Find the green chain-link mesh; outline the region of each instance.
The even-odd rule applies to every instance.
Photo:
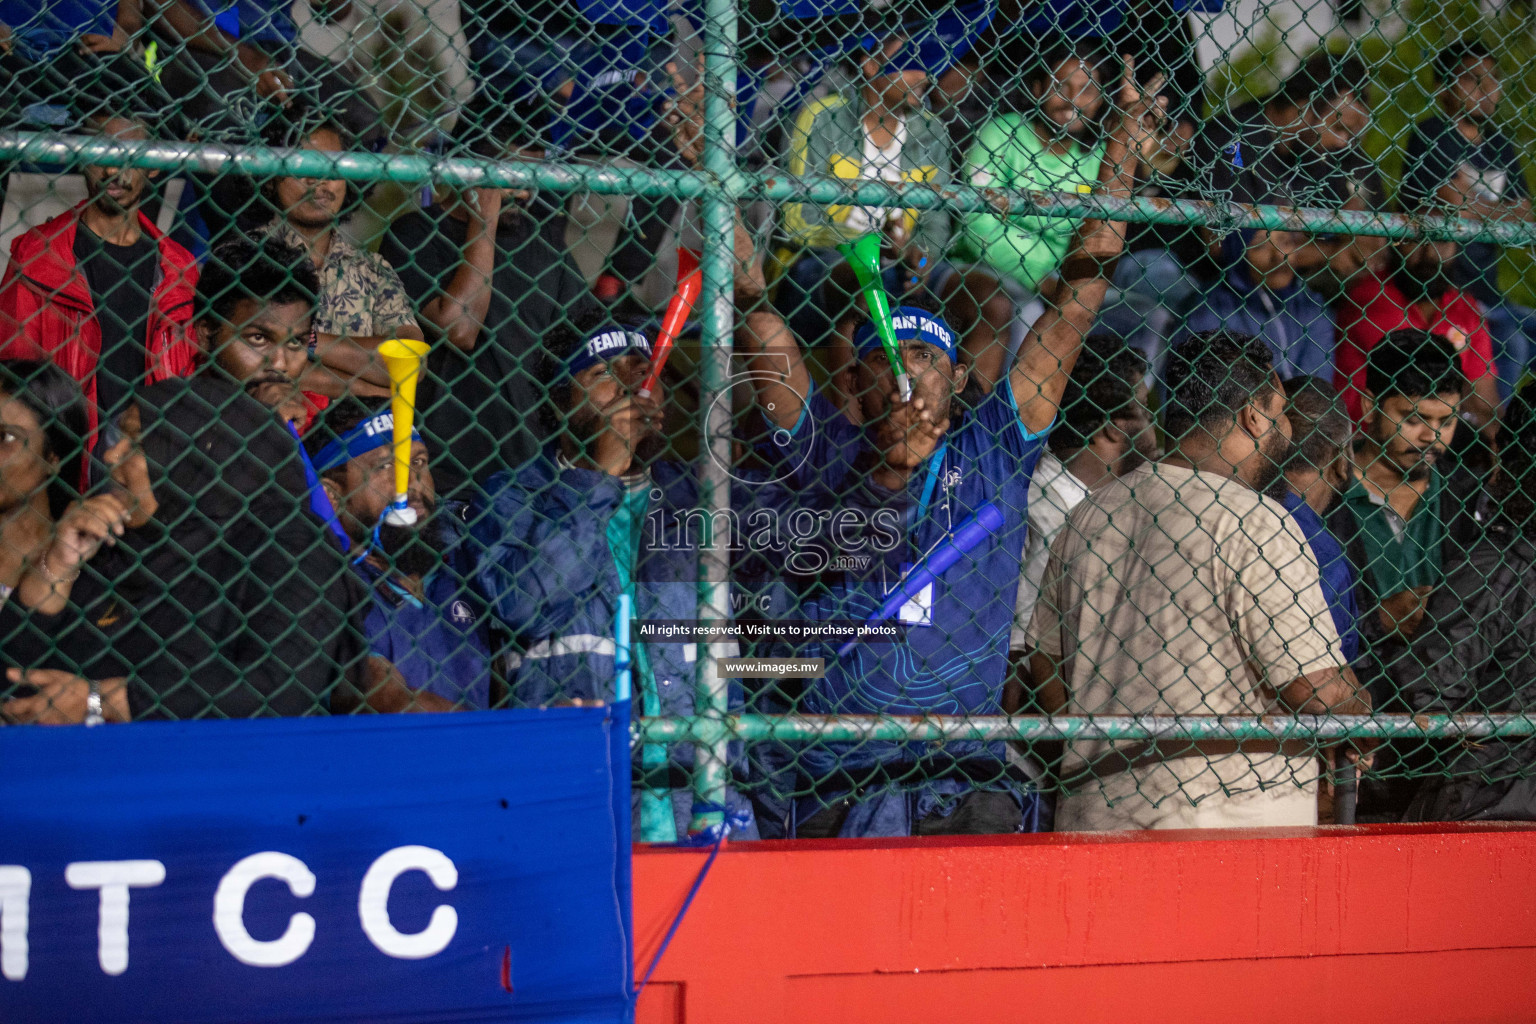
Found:
[[[1536,674],[1535,421],[1522,382],[1533,352],[1530,9],[1461,3],[928,0],[462,0],[0,0],[0,242],[0,555],[9,720],[24,722],[498,708],[615,699],[618,596],[631,595],[640,836],[664,840],[729,816],[765,837],[1007,830],[1248,823],[1307,821],[1349,757],[1375,747],[1359,793],[1363,817],[1525,817],[1534,813],[1527,692]],[[391,524],[390,371],[379,344],[400,337],[430,344],[415,398],[414,527]],[[687,315],[658,383],[641,394],[668,307]],[[904,402],[873,295],[883,295],[917,403]],[[826,622],[880,622],[898,633],[805,637]],[[784,670],[791,658],[819,659],[819,675]]]

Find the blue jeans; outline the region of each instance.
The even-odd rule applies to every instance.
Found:
[[[1494,344],[1495,365],[1498,378],[1498,388],[1501,401],[1507,401],[1518,387],[1531,361],[1533,353],[1533,340],[1536,336],[1536,311],[1507,301],[1502,301],[1485,308],[1485,320]]]

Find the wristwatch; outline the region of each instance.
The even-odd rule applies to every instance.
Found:
[[[88,681],[89,687],[84,724],[89,727],[104,724],[103,703],[99,680],[92,679]]]

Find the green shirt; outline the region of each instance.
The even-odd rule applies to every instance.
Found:
[[[995,118],[979,132],[967,156],[963,178],[980,188],[1007,188],[1076,193],[1090,191],[1097,179],[1104,150],[1102,144],[1086,151],[1075,144],[1065,156],[1048,152],[1025,117],[1014,112]],[[1032,215],[1000,216],[980,213],[965,215],[954,246],[956,259],[982,262],[1034,291],[1043,279],[1056,272],[1067,253],[1078,222],[1067,218]]]
[[[1440,514],[1444,479],[1438,471],[1431,469],[1427,487],[1408,520],[1404,521],[1384,500],[1377,497],[1357,478],[1342,496],[1357,525],[1366,560],[1364,569],[1378,599],[1383,599],[1411,588],[1438,585],[1442,579],[1442,546],[1447,534],[1447,526]]]

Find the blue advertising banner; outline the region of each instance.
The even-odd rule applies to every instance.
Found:
[[[225,1022],[627,1021],[631,1013],[629,737],[626,702],[613,707],[324,719],[155,723],[88,728],[0,728],[0,1022]]]

